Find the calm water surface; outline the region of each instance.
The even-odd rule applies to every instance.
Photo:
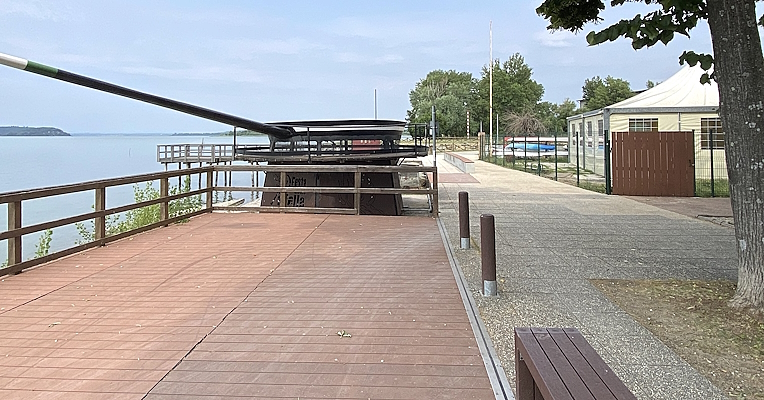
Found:
[[[0,193],[28,189],[83,182],[92,180],[163,171],[164,167],[156,161],[157,144],[232,144],[232,137],[210,136],[126,135],[83,135],[67,137],[0,137]],[[79,193],[22,202],[22,218],[24,226],[62,218],[90,211],[94,202],[94,191]],[[54,229],[51,246],[53,251],[71,247],[80,236],[73,225]],[[133,197],[133,187],[127,186],[107,189],[107,208],[132,203]],[[23,238],[24,259],[33,256],[39,235],[33,234]],[[237,137],[239,144],[267,143],[267,136]],[[0,232],[7,228],[7,206],[3,203],[0,207]],[[7,243],[0,240],[0,263],[7,258]],[[233,182],[244,187],[250,182]]]

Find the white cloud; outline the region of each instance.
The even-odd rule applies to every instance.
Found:
[[[560,48],[573,46],[572,41],[574,39],[580,39],[570,32],[566,31],[559,31],[551,32],[546,30],[538,32],[534,35],[534,39],[543,46],[548,47]]]

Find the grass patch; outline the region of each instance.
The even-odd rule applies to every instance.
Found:
[[[592,280],[593,284],[597,287],[612,301],[629,314],[687,362],[733,399],[764,399],[764,318],[728,308],[727,303],[734,293],[735,283],[727,281],[682,281],[676,280],[658,281]]]
[[[696,196],[701,197],[712,197],[711,183],[711,179],[696,179],[695,186],[695,192]],[[713,196],[718,197],[729,197],[729,185],[727,179],[714,179],[714,185]]]

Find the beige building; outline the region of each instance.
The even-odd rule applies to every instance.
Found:
[[[626,100],[601,109],[573,116],[567,118],[569,137],[570,160],[573,164],[577,162],[583,168],[604,176],[604,145],[605,133],[622,132],[659,131],[663,132],[682,131],[693,131],[695,139],[695,164],[696,178],[706,179],[710,178],[712,151],[715,178],[726,178],[726,164],[724,160],[724,136],[718,112],[719,97],[716,83],[700,84],[700,78],[704,71],[698,66],[694,67],[684,66],[679,72],[656,86]]]

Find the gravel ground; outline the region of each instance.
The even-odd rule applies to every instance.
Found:
[[[440,188],[441,215],[457,260],[464,274],[503,367],[514,388],[514,359],[513,328],[518,326],[577,327],[608,364],[640,399],[724,399],[724,394],[590,283],[589,279],[736,279],[736,258],[733,230],[620,197],[602,195],[523,173],[476,161],[476,171],[473,175],[480,184],[441,183]],[[486,298],[480,294],[479,216],[486,213],[495,215],[496,231],[498,297]],[[469,192],[472,250],[459,250],[457,193],[463,190]],[[447,172],[454,172],[443,161],[437,164]]]

